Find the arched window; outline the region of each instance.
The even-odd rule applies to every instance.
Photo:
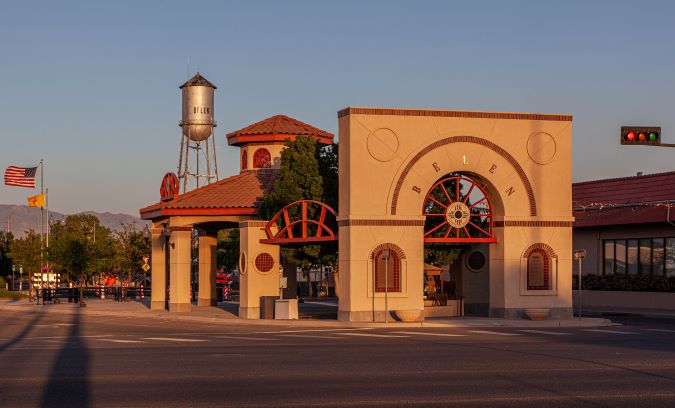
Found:
[[[247,168],[247,154],[246,150],[242,150],[241,159],[241,169],[244,170]]]
[[[375,292],[401,292],[401,268],[402,270],[401,259],[402,255],[395,249],[389,247],[389,245],[384,245],[375,249],[371,256],[374,262],[375,274],[374,272],[375,286]]]
[[[253,168],[267,168],[271,167],[271,156],[268,150],[264,148],[260,148],[255,151],[253,158]]]
[[[531,251],[527,257],[527,290],[550,290],[551,264],[551,260],[548,254],[542,248],[536,248]]]

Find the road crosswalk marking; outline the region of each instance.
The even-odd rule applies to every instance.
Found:
[[[97,340],[112,342],[119,343],[143,343],[142,341],[136,340],[132,340],[114,339],[109,339],[101,338]]]
[[[603,333],[614,334],[619,334],[623,335],[630,334],[637,334],[634,332],[618,331],[614,330],[594,329],[587,329],[584,331],[591,332]]]
[[[480,334],[496,335],[503,336],[519,336],[522,334],[513,333],[499,332],[484,330],[469,330],[469,332]]]
[[[571,333],[559,332],[548,331],[540,330],[520,330],[518,331],[535,334],[554,335],[558,336],[571,335]]]
[[[409,331],[398,331],[396,332],[390,332],[393,334],[414,335],[425,336],[452,337],[463,337],[467,335],[462,334],[440,333],[419,332]]]
[[[191,339],[179,338],[159,337],[149,337],[145,338],[141,338],[144,340],[167,341],[180,342],[204,342],[208,340],[200,339]]]
[[[663,329],[646,329],[644,330],[655,332],[673,333],[675,333],[675,330]]]
[[[339,339],[345,339],[339,337],[323,335],[313,335],[293,334],[282,334],[284,335],[280,335],[280,337],[288,337],[299,338],[320,339],[334,339],[332,340]]]
[[[323,332],[331,332],[348,331],[352,331],[371,330],[372,328],[365,327],[367,328],[340,328],[318,329],[292,330],[265,331],[261,332],[253,332],[256,334],[267,334],[294,333],[300,333]]]
[[[216,338],[229,339],[240,339],[244,340],[261,341],[276,341],[279,339],[271,338],[250,337],[244,336],[240,336],[234,335],[230,336],[226,335],[219,335],[221,336],[216,336]]]
[[[374,333],[364,333],[344,332],[338,332],[340,333],[335,333],[336,335],[349,336],[373,337],[384,338],[404,338],[409,336],[397,335],[373,334]]]

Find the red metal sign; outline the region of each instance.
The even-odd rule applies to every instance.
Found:
[[[165,201],[173,199],[178,193],[178,180],[177,175],[171,172],[166,174],[163,178],[162,183],[160,187],[160,193],[161,201]]]

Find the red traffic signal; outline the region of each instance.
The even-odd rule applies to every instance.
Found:
[[[641,127],[625,126],[621,128],[621,145],[660,145],[661,127]]]

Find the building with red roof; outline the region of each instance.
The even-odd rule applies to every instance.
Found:
[[[575,183],[572,190],[573,200],[574,222],[573,245],[575,249],[586,249],[586,257],[582,263],[583,274],[604,275],[649,275],[659,277],[675,277],[675,192],[675,172],[661,173]]]

